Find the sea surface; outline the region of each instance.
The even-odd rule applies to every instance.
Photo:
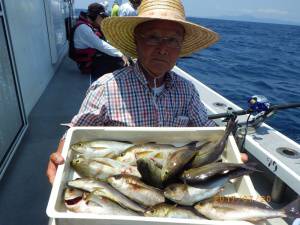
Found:
[[[269,100],[271,104],[300,103],[300,26],[246,22],[195,18],[189,18],[189,20],[209,28],[220,34],[220,41],[208,48],[193,54],[189,57],[180,59],[177,65],[211,88],[227,98],[237,105],[244,109],[248,108],[247,99],[253,95],[263,95]],[[281,110],[274,115],[266,120],[266,123],[300,144],[300,108]]]

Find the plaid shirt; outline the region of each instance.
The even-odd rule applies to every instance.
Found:
[[[146,79],[137,62],[135,65],[105,75],[101,77],[91,85],[83,102],[79,113],[72,119],[71,126],[128,126],[135,127],[139,126],[148,127],[161,127],[210,126],[215,126],[214,121],[208,120],[206,110],[200,99],[199,95],[193,84],[189,81],[179,76],[171,71],[166,75],[165,86],[161,93],[156,97],[151,89],[148,85]]]

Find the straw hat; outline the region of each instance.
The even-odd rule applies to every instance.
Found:
[[[138,16],[124,17],[110,17],[103,20],[101,26],[104,35],[110,43],[124,53],[135,58],[137,57],[136,48],[134,41],[134,30],[136,26],[144,22],[157,19],[162,20],[167,20],[177,22],[183,26],[185,30],[185,35],[183,45],[179,56],[186,56],[196,51],[207,47],[216,42],[219,38],[218,34],[202,26],[186,21],[184,8],[180,0],[143,0],[139,8]]]

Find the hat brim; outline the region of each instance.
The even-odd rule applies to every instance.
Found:
[[[111,44],[122,52],[131,57],[137,58],[136,46],[134,42],[134,30],[136,26],[142,23],[153,20],[168,20],[164,18],[138,17],[110,17],[106,18],[102,21],[101,28],[106,38]],[[189,55],[196,51],[206,48],[219,40],[219,35],[212,31],[207,28],[201,26],[187,21],[177,20],[173,19],[169,21],[177,22],[183,26],[185,30],[185,35],[183,43],[180,54],[180,57]]]

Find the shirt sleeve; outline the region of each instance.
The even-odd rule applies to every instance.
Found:
[[[75,48],[83,49],[86,48],[93,48],[99,50],[99,51],[107,54],[114,57],[122,57],[123,55],[120,51],[115,48],[105,41],[99,38],[93,31],[90,27],[84,24],[83,24],[76,28],[74,36],[74,42]]]
[[[98,81],[92,84],[92,86],[88,89],[87,94],[82,104],[78,114],[74,116],[71,122],[71,126],[104,126],[107,120],[107,103],[104,90],[105,86],[101,84],[100,85]]]
[[[189,105],[189,114],[190,122],[189,126],[198,127],[209,127],[216,126],[215,122],[212,120],[210,120],[208,119],[207,110],[201,100],[198,92],[194,86],[192,89],[192,94],[191,99]]]

